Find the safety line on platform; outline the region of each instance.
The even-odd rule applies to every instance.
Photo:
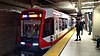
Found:
[[[59,56],[67,43],[68,43],[69,40],[74,33],[75,32],[75,28],[74,28],[68,33],[60,40],[48,51],[42,56]],[[60,47],[59,48],[59,46],[60,46]]]

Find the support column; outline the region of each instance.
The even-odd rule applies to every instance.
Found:
[[[81,2],[82,1],[78,0],[78,11],[81,11]]]
[[[78,10],[77,17],[82,17],[81,8],[81,1],[79,0],[78,1],[77,5],[78,3]]]

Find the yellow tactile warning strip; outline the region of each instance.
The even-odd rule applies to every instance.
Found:
[[[75,28],[74,28],[68,33],[59,41],[48,51],[42,56],[59,56],[60,53],[64,47],[71,37],[75,31]]]

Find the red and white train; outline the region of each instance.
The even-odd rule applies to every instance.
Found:
[[[70,30],[68,29],[71,29],[72,28],[74,23],[71,22],[74,22],[69,15],[63,13],[58,11],[51,8],[30,8],[32,9],[27,9],[21,12],[20,17],[21,22],[20,29],[20,37],[18,37],[19,44],[21,44],[21,47],[29,48],[29,47],[33,49],[39,48],[40,49],[44,49],[48,48],[52,45],[54,44],[62,38],[61,36],[60,38],[60,36],[63,30],[64,31],[66,28],[67,30],[66,32]]]

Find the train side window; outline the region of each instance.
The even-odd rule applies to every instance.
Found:
[[[54,20],[51,16],[50,18],[45,19],[43,31],[43,38],[49,36],[49,35],[53,35],[54,33]]]

